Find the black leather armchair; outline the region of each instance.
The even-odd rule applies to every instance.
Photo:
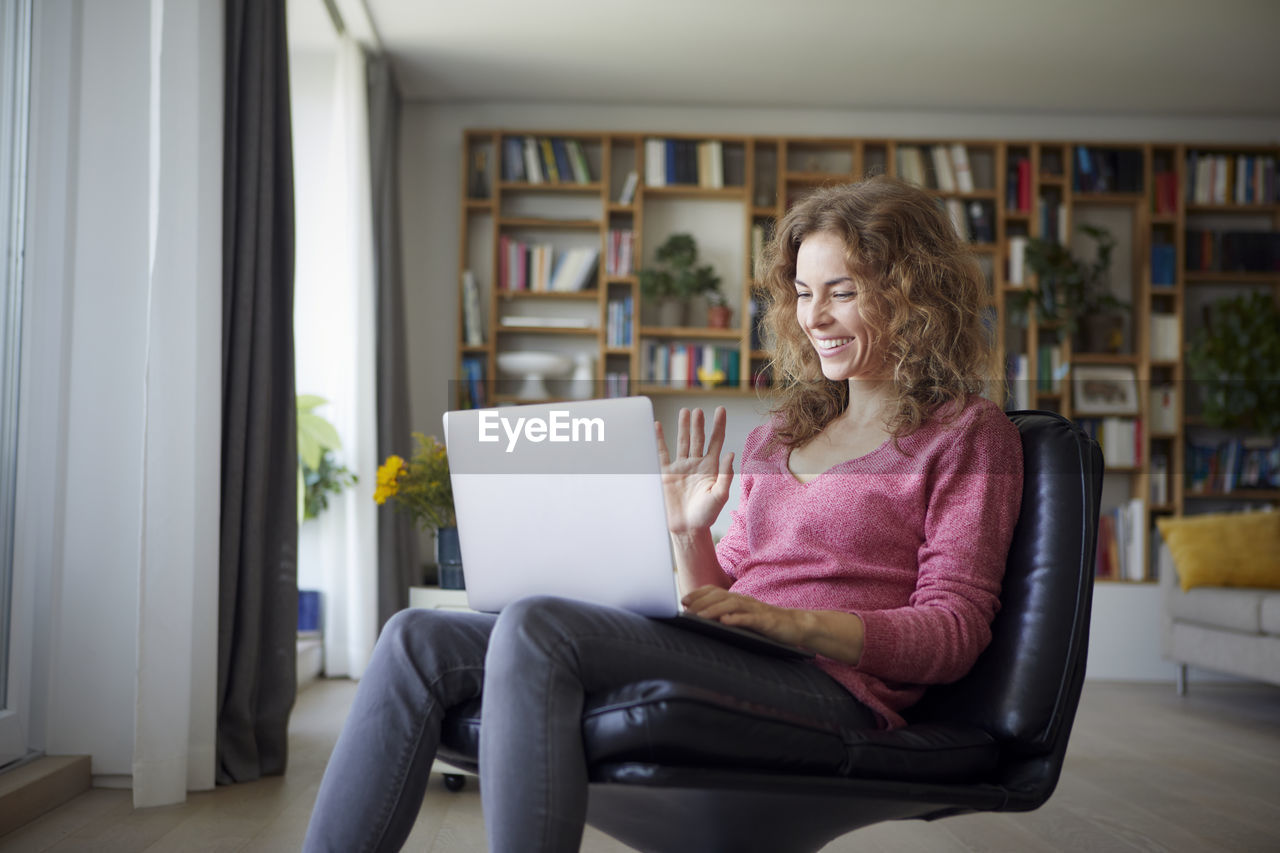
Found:
[[[979,811],[1027,811],[1043,805],[1057,784],[1084,678],[1103,464],[1099,446],[1070,421],[1049,412],[1017,412],[1009,415],[1022,434],[1025,476],[1021,514],[1015,530],[992,641],[969,674],[954,684],[933,687],[907,715],[908,725],[895,731],[837,730],[688,685],[664,681],[638,682],[589,699],[582,723],[591,774],[588,823],[641,851],[813,851],[846,832],[883,820],[940,817]],[[473,704],[446,717],[441,759],[474,770],[480,706]]]

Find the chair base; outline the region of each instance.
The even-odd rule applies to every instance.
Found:
[[[627,778],[636,784],[595,781],[589,788],[588,824],[643,853],[683,853],[687,851],[737,853],[760,851],[770,853],[812,853],[836,838],[861,827],[886,820],[924,819],[999,807],[1006,797],[997,786],[976,794],[972,786],[961,789],[890,782],[789,777],[625,764],[606,769],[606,777]],[[675,776],[689,776],[687,785],[671,779]]]

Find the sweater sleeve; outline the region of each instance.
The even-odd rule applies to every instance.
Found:
[[[857,612],[865,625],[865,645],[858,669],[888,682],[931,684],[952,682],[966,674],[990,640],[990,624],[997,611],[1007,553],[1019,512],[1022,484],[1021,440],[1017,428],[993,406],[936,449],[926,512],[923,541],[918,550],[918,580],[906,607]]]

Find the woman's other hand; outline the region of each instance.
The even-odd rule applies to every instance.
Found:
[[[733,475],[733,454],[722,455],[727,415],[724,407],[717,407],[713,416],[712,430],[708,441],[705,435],[705,417],[702,410],[680,409],[678,417],[678,432],[674,458],[670,456],[661,424],[655,421],[659,457],[661,464],[668,525],[672,534],[683,535],[709,529],[726,504]]]
[[[714,586],[703,586],[682,597],[682,604],[689,612],[701,617],[715,620],[727,625],[751,629],[778,641],[795,645],[804,645],[805,633],[801,617],[806,611],[778,607],[764,603],[752,597],[736,593]]]
[[[807,648],[823,656],[855,665],[859,663],[865,644],[865,625],[856,613],[776,607],[718,586],[706,585],[693,590],[682,598],[682,605],[690,612],[702,617],[716,620],[728,625],[752,629],[775,640]]]

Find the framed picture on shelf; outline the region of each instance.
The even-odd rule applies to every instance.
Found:
[[[1075,413],[1083,416],[1102,415],[1137,415],[1139,411],[1136,370],[1129,366],[1104,366],[1083,365],[1073,368],[1072,375]]]

